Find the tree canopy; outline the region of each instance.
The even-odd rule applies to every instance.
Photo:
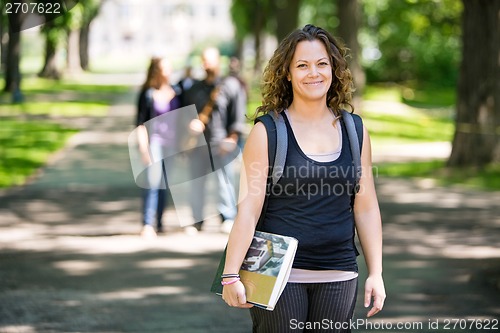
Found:
[[[361,23],[358,33],[358,39],[363,50],[362,63],[369,82],[391,81],[396,82],[415,80],[413,81],[431,82],[437,85],[455,86],[458,78],[458,68],[460,60],[460,48],[461,34],[460,19],[463,7],[460,1],[452,0],[357,0],[362,10]],[[337,0],[282,0],[278,1],[264,0],[232,0],[232,14],[238,40],[264,31],[281,39],[284,29],[293,30],[289,23],[285,28],[281,27],[283,21],[292,22],[296,28],[310,22],[336,33],[340,22]],[[278,20],[278,7],[301,12],[297,22],[293,21],[294,14],[289,12],[284,16],[289,20]],[[255,28],[260,21],[259,29]]]

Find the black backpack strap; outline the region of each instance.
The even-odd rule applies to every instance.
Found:
[[[258,230],[262,225],[266,210],[267,210],[268,200],[273,185],[275,185],[283,174],[284,166],[286,159],[288,142],[286,125],[285,125],[283,116],[279,113],[275,113],[271,114],[266,114],[257,118],[254,123],[262,122],[266,129],[268,141],[268,154],[269,168],[266,186],[266,193],[263,206],[256,229]]]
[[[274,114],[267,114],[256,119],[254,123],[261,122],[264,124],[268,137],[268,147],[269,173],[268,175],[271,179],[271,184],[274,185],[279,181],[283,173],[287,154],[288,142],[287,131],[283,116],[280,114],[272,113]]]
[[[274,185],[278,182],[281,177],[283,173],[286,160],[287,153],[288,147],[288,134],[286,126],[285,121],[281,113],[273,113],[272,117],[275,124],[276,130],[276,138],[277,140],[275,154],[274,163],[272,171],[272,184]]]
[[[273,162],[275,159],[277,141],[276,126],[274,120],[270,114],[266,114],[259,117],[254,121],[254,124],[261,122],[265,127],[267,135],[268,147],[268,153],[269,169],[268,178],[272,176],[272,171],[274,164]]]
[[[348,112],[342,109],[342,118],[346,127],[352,156],[356,174],[355,175],[355,183],[354,190],[351,196],[351,209],[354,209],[354,203],[356,194],[360,189],[359,185],[359,181],[362,173],[361,156],[362,147],[363,139],[363,126],[361,117],[357,115]],[[352,240],[353,246],[357,257],[360,254],[356,246],[355,241],[355,225],[353,225],[353,236]]]
[[[361,157],[361,153],[363,138],[363,134],[362,121],[360,117],[352,114],[342,109],[342,118],[344,121],[346,127],[349,140],[350,148],[352,156],[355,169],[355,193],[359,192],[359,181],[361,177],[362,172]]]
[[[362,152],[363,142],[363,134],[364,136],[363,123],[362,119],[359,115],[353,114],[351,114],[355,124],[356,132],[358,136],[359,141],[360,153]]]

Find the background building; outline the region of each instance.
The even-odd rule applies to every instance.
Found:
[[[234,29],[231,19],[230,12],[231,0],[106,0],[102,5],[99,15],[92,23],[90,38],[90,51],[91,59],[108,59],[108,62],[116,65],[115,61],[125,61],[132,67],[139,62],[142,63],[152,55],[163,55],[169,57],[177,67],[184,65],[191,51],[209,44],[218,45],[231,43],[234,35]]]

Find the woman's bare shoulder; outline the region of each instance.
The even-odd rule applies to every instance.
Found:
[[[266,157],[267,159],[267,134],[265,126],[261,122],[257,122],[253,127],[250,132],[247,138],[244,150],[244,153],[248,155],[252,155],[257,153]]]

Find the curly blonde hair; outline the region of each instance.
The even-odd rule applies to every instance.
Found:
[[[323,43],[330,58],[330,62],[332,65],[332,83],[328,91],[326,100],[327,104],[333,111],[336,117],[340,117],[342,108],[349,106],[351,111],[355,111],[353,105],[351,104],[352,94],[354,90],[352,76],[348,66],[346,58],[347,54],[347,48],[338,41],[329,33],[324,29],[308,24],[304,28],[295,30],[284,39],[280,43],[268,63],[263,73],[261,90],[262,96],[262,105],[257,108],[255,117],[271,112],[281,112],[290,106],[293,100],[293,94],[291,82],[287,79],[291,62],[294,55],[297,44],[302,41],[311,41],[318,40]]]

